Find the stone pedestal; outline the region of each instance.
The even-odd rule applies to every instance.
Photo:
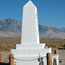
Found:
[[[45,57],[43,59],[44,65],[47,65],[47,56],[46,58],[47,54],[47,53],[51,53],[51,48],[44,48],[45,46],[45,44],[41,45],[43,44],[20,44],[22,45],[17,44],[16,47],[16,49],[11,50],[11,54],[12,52],[14,54],[15,62],[16,65],[28,65],[26,64],[31,65],[39,65],[39,61],[38,60],[40,54],[40,57]]]

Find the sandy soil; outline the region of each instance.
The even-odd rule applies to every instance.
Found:
[[[63,61],[58,64],[60,65],[65,65],[65,50],[59,50],[59,61]]]

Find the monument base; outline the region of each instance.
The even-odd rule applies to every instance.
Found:
[[[39,56],[42,57],[43,57],[43,59],[44,65],[46,65],[47,61],[47,56],[46,58],[47,53],[51,53],[51,48],[45,48],[45,44],[35,44],[37,43],[32,44],[28,44],[22,43],[24,44],[18,44],[16,45],[16,49],[12,49],[11,52],[13,55],[14,53],[15,64],[18,65],[39,65],[39,61],[38,60]]]

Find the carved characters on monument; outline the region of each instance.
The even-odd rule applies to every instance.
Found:
[[[43,59],[44,58],[39,56],[38,60],[39,64],[40,65],[44,65]]]

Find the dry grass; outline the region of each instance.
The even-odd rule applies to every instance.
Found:
[[[57,48],[60,47],[64,47],[65,45],[65,40],[63,39],[41,39],[41,43],[43,43],[43,42],[49,47]]]
[[[0,38],[0,50],[3,51],[8,50],[8,51],[14,48],[16,48],[16,44],[20,44],[20,39],[16,38]]]
[[[20,41],[22,41],[18,38],[0,38],[0,51],[8,51],[14,48],[16,48],[16,44],[20,44]],[[47,39],[41,39],[41,43],[43,43],[43,42],[49,47],[57,48],[55,47],[59,48],[57,47],[61,47],[65,46],[65,40],[59,40]]]

